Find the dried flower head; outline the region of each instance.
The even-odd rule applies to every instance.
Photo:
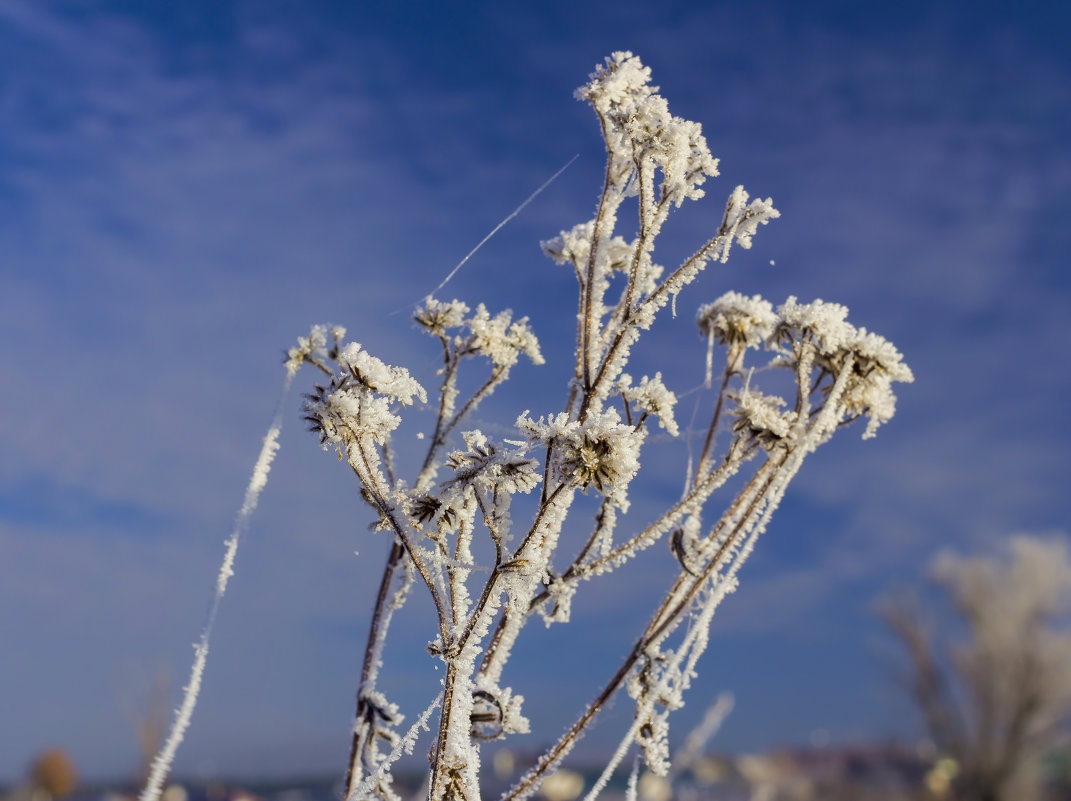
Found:
[[[416,399],[426,403],[426,390],[403,368],[390,366],[363,350],[358,343],[349,343],[338,354],[338,362],[342,370],[341,374],[333,376],[329,384],[316,386],[314,392],[307,394],[304,406],[305,419],[319,436],[323,447],[332,444],[344,449],[366,435],[378,443],[384,443],[401,422],[392,409],[393,402],[408,406]]]
[[[664,385],[660,371],[652,378],[644,376],[638,385],[633,386],[631,376],[625,373],[618,379],[617,388],[627,404],[633,405],[645,415],[652,414],[657,415],[660,425],[673,437],[679,436],[679,428],[674,417],[674,411],[678,397]]]
[[[795,342],[807,342],[814,345],[820,359],[835,357],[858,335],[855,328],[846,321],[848,308],[840,304],[824,302],[820,299],[808,304],[800,304],[795,296],[791,296],[776,310],[779,320],[772,337],[775,343],[783,347],[790,347]]]
[[[745,388],[731,397],[737,404],[732,413],[735,418],[732,431],[749,443],[753,442],[768,450],[772,449],[791,439],[798,416],[794,410],[784,411],[785,402],[783,398]]]
[[[576,98],[589,102],[606,124],[606,133],[611,152],[617,149],[629,155],[632,161],[661,170],[660,201],[679,207],[685,199],[699,199],[704,194],[700,187],[707,178],[718,175],[718,161],[711,155],[699,123],[670,115],[666,100],[657,93],[658,87],[650,85],[650,71],[630,51],[613,52],[591,75],[589,82],[576,90]]]
[[[464,323],[464,317],[469,311],[469,307],[464,303],[458,300],[443,302],[428,296],[424,301],[423,305],[418,307],[414,314],[414,320],[422,327],[430,333],[436,336],[445,337],[448,329],[461,327]]]
[[[564,480],[583,490],[593,485],[602,493],[612,496],[620,503],[624,503],[624,489],[639,470],[638,454],[644,434],[621,422],[616,410],[611,409],[599,415],[594,415],[571,431],[569,437],[561,444],[558,471]]]
[[[328,331],[327,327],[323,325],[313,325],[308,336],[298,338],[297,345],[288,350],[285,365],[288,372],[292,375],[299,369],[301,365],[311,357],[316,358],[326,358],[327,335]]]
[[[701,334],[706,337],[712,337],[717,344],[742,348],[760,348],[771,335],[779,317],[774,313],[772,304],[757,295],[750,297],[731,291],[724,294],[713,302],[700,307],[696,316],[696,322]]]
[[[896,398],[891,386],[893,382],[911,383],[914,379],[913,373],[903,361],[900,352],[885,338],[860,328],[855,337],[846,348],[852,359],[852,371],[840,401],[850,416],[867,416],[868,422],[862,438],[873,438],[878,427],[892,418],[895,412]]]
[[[522,352],[535,364],[543,364],[544,360],[540,352],[538,340],[528,325],[527,316],[511,323],[511,310],[505,310],[492,317],[483,304],[479,304],[473,316],[465,321],[471,333],[470,348],[491,360],[495,366],[507,370],[515,364]]]
[[[497,489],[508,494],[529,493],[540,481],[539,463],[528,456],[523,448],[507,448],[491,443],[481,431],[469,431],[462,433],[467,449],[453,451],[447,458],[446,465],[456,473],[451,483],[471,484],[485,490]]]
[[[411,376],[406,368],[390,366],[361,348],[360,343],[352,342],[344,346],[338,356],[338,363],[351,377],[368,390],[398,401],[402,406],[412,404],[415,398],[427,403],[427,395],[423,387]]]

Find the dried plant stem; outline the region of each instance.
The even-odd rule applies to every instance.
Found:
[[[265,436],[232,531],[225,544],[225,550],[212,599],[195,648],[195,655],[189,678],[170,730],[159,752],[150,764],[147,781],[138,801],[157,801],[176,753],[192,720],[201,685],[215,623],[229,580],[233,574],[233,566],[241,536],[248,530],[250,519],[258,504],[260,495],[266,484],[273,460],[279,448],[278,439],[282,424],[283,407],[293,380],[294,372],[288,369],[276,406],[272,421]]]
[[[449,413],[448,406],[450,397],[456,384],[456,374],[460,359],[450,353],[449,344],[443,336],[443,345],[445,352],[444,376],[440,392],[440,400],[438,413],[430,444],[416,482],[416,488],[422,492],[430,483],[436,467],[435,458],[447,438],[446,420]]]
[[[614,157],[611,151],[606,164],[604,182],[594,223],[590,250],[582,288],[581,313],[581,337],[578,346],[578,361],[580,368],[578,376],[585,391],[589,390],[590,384],[591,361],[594,355],[593,330],[597,322],[594,318],[594,309],[593,286],[595,282],[597,261],[599,248],[603,240],[603,228],[607,217],[616,213],[616,202],[611,200],[611,191],[614,184]],[[609,141],[608,134],[608,122],[604,116],[599,113],[599,120],[605,141]]]
[[[552,769],[580,738],[607,702],[618,690],[651,645],[667,636],[683,618],[700,588],[706,585],[746,530],[751,513],[739,522],[700,576],[693,577],[682,571],[651,619],[644,632],[636,641],[622,664],[573,725],[540,757],[535,766],[502,796],[502,801],[520,801],[530,795],[546,772]],[[751,482],[760,482],[768,490],[775,471],[762,469]],[[763,493],[759,491],[749,507],[752,513],[763,501]],[[691,587],[682,594],[682,588],[687,582],[691,578]]]
[[[451,711],[454,706],[454,698],[458,676],[458,671],[456,659],[450,659],[447,663],[446,676],[444,682],[443,704],[436,742],[433,753],[430,787],[430,798],[434,799],[441,798],[445,795],[443,788],[443,772],[446,765],[448,750],[448,740],[450,732]]]
[[[396,570],[405,553],[404,548],[396,538],[391,546],[384,569],[372,614],[356,698],[355,721],[361,721],[368,712],[366,692],[372,688],[374,673],[378,672],[376,663],[377,655],[381,653],[389,628],[389,615],[387,611],[387,603]],[[359,761],[365,745],[359,726],[354,726],[348,765],[345,781],[345,797],[349,797],[362,777],[359,772]]]
[[[447,622],[448,618],[447,608],[437,585],[420,554],[394,510],[386,501],[382,494],[382,477],[373,470],[363,442],[358,437],[355,447],[361,459],[357,460],[349,459],[350,466],[369,493],[377,510],[384,520],[388,521],[397,538],[428,588],[437,612],[440,634],[445,643],[448,638]]]
[[[695,472],[694,480],[698,481],[713,450],[717,435],[717,430],[722,412],[728,384],[733,374],[731,373],[727,364],[718,393],[711,422],[708,428]]]

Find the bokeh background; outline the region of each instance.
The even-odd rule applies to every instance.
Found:
[[[632,49],[648,64],[675,114],[701,122],[723,174],[667,227],[657,259],[672,266],[709,235],[736,183],[773,200],[784,216],[685,294],[638,358],[637,374],[662,369],[682,393],[702,382],[704,352],[691,321],[697,306],[729,290],[845,302],[853,321],[892,338],[916,372],[894,420],[871,442],[847,431],[810,460],[721,613],[689,705],[674,720],[683,732],[722,689],[734,692],[737,706],[714,745],[728,751],[918,736],[922,728],[891,681],[874,602],[896,585],[916,582],[940,548],[976,549],[1018,531],[1066,530],[1071,518],[1068,445],[1071,170],[1071,7],[1061,2],[543,2],[537,3],[181,2],[0,0],[0,782],[15,780],[47,744],[65,747],[85,777],[127,777],[138,769],[137,735],[162,675],[181,688],[226,536],[282,382],[282,352],[314,322],[341,323],[373,352],[434,385],[437,351],[410,326],[405,310],[433,288],[477,241],[571,157],[580,157],[458,273],[442,294],[530,316],[549,364],[522,365],[477,421],[501,437],[518,411],[555,412],[564,399],[575,313],[573,276],[540,255],[537,242],[592,216],[604,160],[595,118],[571,93],[611,50]],[[373,534],[348,472],[302,431],[296,392],[289,400],[281,450],[221,614],[200,707],[176,765],[180,775],[275,775],[342,770],[365,623],[386,541]],[[565,727],[626,650],[671,557],[660,547],[654,565],[579,598],[572,627],[533,627],[507,678],[529,698],[533,749]],[[417,601],[399,621],[386,684],[410,717],[437,691],[426,605]],[[679,493],[685,446],[659,441],[647,457],[658,475],[637,492],[636,520]],[[609,748],[630,704],[619,702],[583,745],[592,759]],[[684,399],[678,416],[687,423],[696,394]]]

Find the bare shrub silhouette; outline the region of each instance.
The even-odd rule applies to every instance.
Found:
[[[1041,792],[1035,772],[1030,771],[1043,751],[1055,743],[1071,717],[1071,565],[1067,539],[1045,539],[1025,535],[1011,538],[1006,555],[964,557],[944,552],[933,563],[933,578],[945,592],[966,624],[968,639],[941,649],[934,645],[915,603],[907,595],[888,602],[882,613],[905,650],[910,666],[906,680],[937,748],[957,765],[949,786],[955,798],[965,801],[1029,801]]]

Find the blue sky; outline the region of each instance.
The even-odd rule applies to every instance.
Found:
[[[0,0],[0,711],[0,780],[15,780],[33,754],[52,743],[66,747],[86,776],[127,776],[137,769],[136,720],[160,671],[181,686],[222,547],[282,380],[281,352],[313,322],[339,322],[374,353],[430,379],[437,357],[397,310],[421,298],[503,217],[574,154],[578,161],[460,270],[449,294],[530,316],[549,364],[524,368],[479,416],[486,421],[555,410],[563,401],[574,315],[572,276],[540,256],[537,243],[592,215],[604,157],[593,115],[571,93],[611,50],[632,49],[648,64],[675,114],[701,122],[723,175],[666,229],[659,260],[671,265],[706,237],[736,183],[774,200],[784,217],[761,231],[753,249],[708,272],[640,357],[687,389],[702,378],[703,350],[691,320],[696,306],[728,290],[845,302],[854,320],[898,344],[918,379],[901,390],[898,416],[871,442],[843,433],[808,463],[723,610],[680,731],[723,689],[736,693],[737,706],[715,745],[736,752],[804,742],[821,729],[837,743],[919,731],[881,660],[874,601],[898,583],[914,581],[938,549],[986,547],[1017,530],[1054,531],[1071,528],[1068,445],[1071,165],[1071,62],[1064,50],[1070,15],[1064,3],[593,3],[506,3],[52,2]],[[222,611],[200,708],[177,763],[182,774],[341,770],[364,626],[384,542],[372,535],[348,474],[303,432],[292,397],[279,457]],[[514,662],[516,688],[534,698],[532,748],[565,726],[636,633],[636,600],[657,581],[657,570],[590,595],[567,630],[535,631]],[[426,653],[426,609],[419,603],[400,621],[389,690],[414,715],[436,677]],[[666,443],[648,457],[671,476],[684,450]],[[605,749],[623,702],[585,746]],[[651,486],[647,500],[677,491],[674,477]],[[578,645],[595,642],[602,657],[580,658]]]

